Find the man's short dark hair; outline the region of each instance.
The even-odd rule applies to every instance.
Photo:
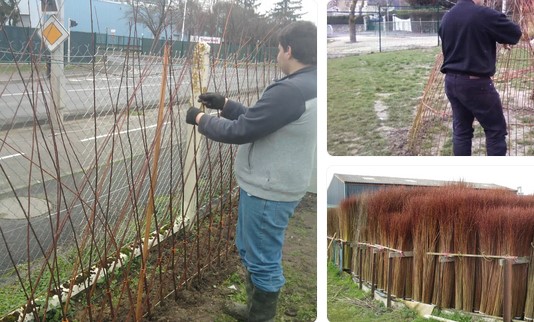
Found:
[[[315,25],[308,21],[297,21],[288,25],[281,30],[278,36],[278,42],[286,52],[289,45],[292,50],[292,56],[300,62],[300,63],[308,65],[317,65],[317,29]]]

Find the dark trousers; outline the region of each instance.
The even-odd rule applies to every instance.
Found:
[[[507,149],[506,141],[507,127],[503,112],[502,105],[500,97],[493,84],[491,78],[475,78],[465,75],[447,74],[445,78],[445,92],[451,104],[453,115],[453,153],[457,156],[467,156],[471,155],[473,132],[473,124],[475,117],[483,128],[486,136],[486,152],[488,156],[502,156],[506,155]]]

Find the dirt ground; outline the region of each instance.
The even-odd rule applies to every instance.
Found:
[[[316,194],[308,193],[302,200],[288,226],[283,252],[283,263],[286,280],[286,284],[282,290],[278,306],[277,321],[314,321],[316,312],[317,266],[317,252],[316,248],[317,228]],[[228,285],[228,280],[235,272],[239,276],[240,282],[244,281],[244,270],[241,264],[236,251],[233,251],[223,267],[219,267],[213,272],[205,274],[201,283],[179,293],[177,302],[172,297],[160,306],[146,321],[221,321],[236,321],[222,312],[225,303],[231,301],[230,297],[238,291],[233,289],[232,284]]]

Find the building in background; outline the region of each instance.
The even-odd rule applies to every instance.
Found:
[[[388,177],[357,175],[334,174],[327,191],[327,203],[328,207],[337,207],[343,199],[353,195],[357,195],[367,191],[372,191],[382,189],[386,187],[401,186],[425,186],[429,187],[436,186],[441,186],[453,183],[450,181],[419,179]],[[494,184],[463,182],[477,189],[504,189],[516,192],[518,190]]]
[[[130,29],[137,32],[137,37],[152,37],[151,32],[144,25],[138,24],[130,28],[131,24],[128,14],[131,7],[131,1],[95,0],[63,0],[63,19],[62,24],[67,27],[70,19],[77,21],[76,31],[81,32],[91,32],[121,36],[130,36]],[[19,5],[21,20],[17,25],[26,27],[37,28],[43,16],[41,10],[39,1],[21,1]]]

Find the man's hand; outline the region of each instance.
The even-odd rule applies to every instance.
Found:
[[[186,123],[193,125],[197,125],[197,116],[203,112],[199,109],[194,107],[190,107],[187,111],[186,118]]]
[[[204,105],[208,108],[213,109],[222,110],[224,106],[226,103],[226,97],[220,94],[216,93],[207,92],[202,94],[198,96],[198,102],[202,103]]]

